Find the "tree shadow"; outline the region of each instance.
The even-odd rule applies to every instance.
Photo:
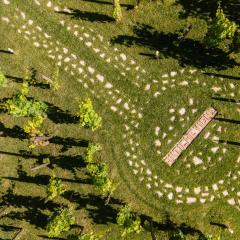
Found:
[[[30,86],[38,87],[44,89],[50,89],[50,85],[46,83],[37,81],[36,77],[36,73],[33,72],[32,75],[33,73],[32,78],[32,80],[28,82]],[[5,75],[5,77],[12,80],[17,83],[23,83],[24,79],[23,81],[23,78],[9,75]]]
[[[232,145],[236,146],[240,146],[240,142],[231,141],[225,140],[221,140],[221,138],[218,142],[220,143]]]
[[[79,117],[73,115],[68,111],[64,111],[60,108],[50,103],[46,102],[44,103],[47,104],[48,108],[47,112],[48,118],[52,121],[57,124],[68,123],[72,123],[74,124],[79,123]]]
[[[2,196],[2,202],[0,205],[2,206],[6,205],[11,206],[14,208],[22,208],[27,209],[21,212],[12,211],[5,216],[6,217],[14,220],[16,219],[20,220],[24,220],[37,227],[38,228],[45,228],[48,219],[48,215],[44,214],[42,211],[46,210],[53,211],[55,208],[60,207],[60,204],[55,203],[51,200],[46,203],[45,204],[45,199],[38,196],[36,197],[30,196],[26,196],[13,194],[13,192],[8,192],[8,193]]]
[[[143,46],[148,48],[154,51],[159,51],[162,56],[166,58],[171,57],[178,60],[182,66],[188,65],[193,66],[198,68],[211,67],[218,69],[225,69],[238,64],[233,60],[228,57],[227,54],[220,49],[207,49],[203,44],[198,41],[191,39],[186,38],[179,42],[180,35],[176,33],[169,33],[159,32],[149,25],[137,23],[133,28],[133,36],[124,35],[120,35],[115,37],[111,39],[111,44],[121,44],[125,45],[129,47],[133,45]]]
[[[143,227],[144,225],[145,230],[150,231],[152,230],[147,227],[145,227],[144,222],[146,221],[150,223],[151,221],[153,229],[155,229],[159,231],[162,231],[170,233],[170,240],[171,238],[171,233],[172,233],[177,230],[181,230],[184,235],[188,235],[187,234],[194,236],[196,235],[199,236],[204,236],[204,235],[201,231],[190,226],[184,223],[180,224],[177,224],[172,221],[171,221],[170,217],[168,213],[165,213],[165,219],[164,223],[159,223],[153,220],[152,217],[151,217],[141,214],[140,217],[142,225]]]
[[[208,72],[204,73],[205,75],[219,77],[220,78],[224,78],[232,80],[240,80],[240,77],[233,76],[221,74],[213,73],[206,73]]]
[[[240,124],[240,120],[227,119],[223,118],[213,118],[216,120],[230,123],[236,124]]]
[[[62,196],[71,202],[76,203],[79,205],[77,209],[81,209],[83,208],[87,210],[89,214],[89,217],[92,218],[95,223],[100,224],[116,223],[117,210],[110,205],[112,204],[123,204],[123,202],[117,199],[113,198],[111,200],[111,204],[107,205],[105,205],[105,200],[98,196],[91,194],[85,195],[87,194],[80,194],[76,192],[72,191],[66,191]]]
[[[114,5],[112,4],[114,3],[105,1],[97,0],[83,0],[84,2],[88,2],[93,3],[105,5]],[[134,5],[121,3],[121,5],[120,3],[121,7],[126,8],[126,10],[130,10],[134,9]]]
[[[75,139],[70,137],[64,138],[57,136],[52,137],[49,141],[51,143],[62,145],[62,147],[61,152],[65,152],[66,151],[73,146],[80,147],[87,147],[89,143],[89,141],[82,139]]]
[[[183,19],[189,16],[199,17],[203,19],[208,20],[210,16],[212,19],[215,15],[218,5],[219,0],[211,0],[213,1],[205,0],[200,1],[190,0],[176,0],[176,4],[180,4],[182,5],[184,10],[180,15]],[[222,0],[221,3],[221,7],[224,11],[225,14],[233,21],[234,21],[239,24],[240,22],[240,18],[239,14],[240,10],[240,2],[235,0]]]
[[[26,139],[28,138],[28,134],[24,132],[24,130],[18,126],[14,126],[13,128],[9,128],[5,127],[3,123],[0,122],[0,136],[3,137],[7,137],[16,138],[21,140]]]
[[[211,98],[218,101],[222,101],[232,103],[240,103],[240,99],[225,98],[221,97],[213,97]]]
[[[82,11],[78,9],[70,9],[71,11],[71,13],[63,11],[57,11],[57,13],[62,14],[69,15],[72,17],[70,18],[85,20],[83,21],[98,22],[103,22],[101,23],[109,22],[113,22],[114,20],[113,18],[104,14],[103,14],[96,12]]]

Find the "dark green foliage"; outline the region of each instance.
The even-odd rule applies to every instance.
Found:
[[[86,98],[80,103],[79,108],[80,125],[87,128],[91,128],[92,130],[93,131],[101,127],[102,125],[102,118],[94,111],[92,103],[90,99],[91,98]]]
[[[128,234],[133,233],[140,233],[142,229],[141,224],[140,218],[132,213],[131,214],[130,208],[126,205],[123,207],[122,207],[117,216],[117,224],[123,227],[124,228],[122,232],[122,237],[123,237]]]
[[[63,232],[70,230],[70,226],[74,224],[75,222],[75,218],[73,214],[73,212],[71,208],[70,209],[61,207],[62,208],[58,208],[56,212],[50,217],[47,227],[48,235],[48,237],[58,237]]]

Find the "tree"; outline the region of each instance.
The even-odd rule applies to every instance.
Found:
[[[92,163],[93,159],[93,157],[94,153],[101,150],[102,148],[100,144],[98,144],[90,143],[87,148],[86,152],[86,156],[85,161],[88,163]]]
[[[139,217],[130,212],[130,208],[126,205],[124,206],[123,206],[117,215],[117,224],[123,227],[122,236],[123,237],[128,234],[133,233],[140,233],[142,229],[141,225],[141,221]]]
[[[208,31],[205,37],[205,43],[210,47],[216,47],[224,40],[228,38],[232,40],[234,36],[237,29],[237,25],[233,22],[230,21],[225,15],[219,4],[216,14],[216,15],[208,29]]]
[[[113,18],[114,18],[116,22],[120,22],[122,19],[122,13],[121,9],[120,2],[119,0],[114,0],[114,5],[113,14]]]
[[[61,233],[69,230],[71,225],[73,225],[75,222],[75,217],[74,217],[72,208],[65,208],[61,207],[56,210],[56,211],[49,219],[49,221],[47,225],[48,237],[52,238],[53,237],[58,237]]]
[[[7,85],[7,80],[3,73],[0,71],[0,87],[6,87]]]
[[[47,195],[48,197],[46,201],[51,200],[55,198],[60,195],[66,191],[66,189],[64,185],[60,179],[56,178],[55,174],[54,176],[52,176],[47,187]]]
[[[41,136],[43,135],[39,128],[42,124],[44,120],[44,119],[41,115],[37,115],[35,116],[29,120],[27,122],[24,127],[24,131],[29,134],[33,137],[34,136]]]
[[[176,230],[172,232],[174,233],[171,233],[171,239],[174,240],[186,240],[186,238],[182,231],[179,229]]]
[[[79,108],[79,114],[78,114],[80,118],[80,125],[84,127],[91,128],[93,132],[94,131],[100,127],[101,127],[102,123],[102,118],[94,111],[92,103],[90,99],[91,98],[86,98],[80,103]]]

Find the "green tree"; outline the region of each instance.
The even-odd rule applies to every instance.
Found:
[[[88,163],[92,163],[93,161],[93,157],[94,153],[101,150],[102,148],[100,144],[98,144],[90,143],[87,148],[86,151],[86,156],[85,161]]]
[[[176,229],[178,230],[173,230],[175,231],[171,232],[170,236],[171,234],[171,239],[174,240],[186,240],[186,238],[182,231],[180,229]]]
[[[129,206],[125,205],[125,206],[121,208],[121,209],[117,215],[117,224],[123,227],[122,236],[123,237],[128,234],[133,233],[140,233],[142,229],[141,225],[141,221],[139,217],[132,213],[131,212]]]
[[[55,198],[60,195],[66,191],[65,185],[63,184],[61,179],[56,178],[55,174],[54,176],[52,176],[47,187],[47,194],[48,198],[46,199],[50,200],[49,199],[51,200]]]
[[[3,73],[0,71],[0,87],[6,87],[7,85],[7,80]]]
[[[79,108],[79,112],[78,116],[80,117],[80,125],[84,127],[91,128],[93,131],[97,129],[102,126],[102,118],[94,111],[92,103],[90,99],[91,98],[86,98],[80,103]]]
[[[235,33],[237,29],[237,25],[233,22],[230,21],[225,15],[219,4],[219,6],[217,10],[216,15],[208,29],[208,31],[205,37],[205,43],[210,47],[216,47],[224,40],[228,38],[232,40],[234,37]]]
[[[116,22],[120,22],[122,19],[122,13],[120,4],[120,0],[114,0],[114,4],[112,5],[114,5],[113,14],[113,18],[114,18]]]
[[[42,124],[44,120],[44,119],[41,115],[37,115],[35,116],[26,122],[25,126],[24,127],[24,131],[29,134],[31,135],[29,136],[39,136],[43,135],[39,128]]]
[[[68,231],[70,230],[70,226],[74,224],[75,222],[75,218],[73,214],[73,210],[70,208],[68,208],[70,209],[61,207],[56,210],[56,211],[49,219],[46,230],[48,231],[48,237],[52,238],[53,237],[57,237],[63,232]]]

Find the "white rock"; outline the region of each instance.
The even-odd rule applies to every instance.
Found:
[[[120,56],[124,62],[125,61],[126,61],[127,58],[125,54],[121,53]]]
[[[195,156],[194,155],[193,161],[195,165],[199,165],[203,163],[203,160]]]
[[[3,3],[7,5],[11,4],[10,3],[10,1],[8,0],[3,0]]]
[[[211,147],[211,151],[214,153],[216,153],[218,151],[219,147],[213,147],[212,149]]]
[[[50,1],[47,3],[47,7],[51,7],[52,5],[51,1]]]
[[[182,192],[182,189],[184,188],[180,187],[176,187],[176,192],[179,192],[177,193]]]
[[[196,198],[192,197],[188,197],[187,200],[187,204],[191,204],[196,202]]]
[[[100,82],[104,82],[104,76],[103,76],[99,74],[97,74],[96,77]]]
[[[88,70],[92,75],[95,71],[95,69],[94,68],[89,66],[88,69]]]
[[[173,71],[170,73],[171,77],[173,77],[177,75],[177,72]]]
[[[111,110],[115,112],[117,111],[117,108],[115,106],[111,106]]]
[[[168,199],[171,200],[173,199],[173,193],[171,191],[168,195]]]
[[[123,105],[126,110],[129,110],[129,106],[128,103],[124,103],[124,105]]]
[[[235,205],[236,204],[235,199],[231,198],[232,199],[228,199],[227,202],[231,205]]]
[[[185,108],[181,108],[179,111],[179,112],[180,115],[184,115],[186,113],[186,109]]]
[[[148,90],[149,90],[151,85],[149,84],[148,83],[145,87],[146,92]]]
[[[194,190],[195,194],[199,194],[201,192],[201,188],[199,187],[198,187],[194,188]]]
[[[163,193],[159,191],[154,192],[157,194],[159,198],[163,196]]]
[[[160,140],[155,140],[155,146],[160,147],[161,145],[161,144]]]

